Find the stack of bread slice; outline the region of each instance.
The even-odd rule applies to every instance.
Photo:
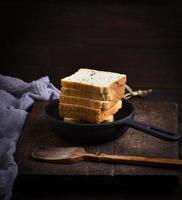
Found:
[[[75,73],[65,78],[61,79],[61,92],[59,104],[59,113],[60,117],[64,118],[65,121],[70,122],[76,122],[85,121],[91,123],[101,123],[105,121],[113,121],[114,117],[113,116],[122,106],[122,99],[124,95],[125,91],[126,75],[117,73],[101,71],[91,69],[81,68]]]

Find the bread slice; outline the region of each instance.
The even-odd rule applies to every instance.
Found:
[[[64,121],[68,123],[72,123],[77,124],[83,123],[83,124],[88,122],[80,120],[79,119],[71,118],[64,118]],[[108,117],[102,122],[104,123],[113,122],[114,120],[114,116],[112,115]]]
[[[75,89],[63,87],[61,89],[61,95],[68,96],[73,96],[91,99],[103,101],[111,101],[117,99],[122,99],[124,97],[125,91],[125,84],[114,89],[109,91],[109,92],[105,94],[101,94],[97,92],[93,91],[95,90],[86,91]]]
[[[61,87],[69,88],[74,89],[81,90],[87,92],[88,90],[88,92],[92,91],[93,93],[106,94],[107,94],[119,87],[125,85],[126,81],[126,75],[112,72],[101,71],[90,69],[85,68],[81,68],[76,72],[70,76],[69,76],[65,78],[61,79]]]
[[[94,109],[89,107],[73,104],[60,103],[59,108],[59,113],[60,117],[67,118],[72,118],[87,121],[91,123],[100,123],[104,121],[105,119],[111,115],[113,115],[120,109],[122,105],[122,101],[120,99],[114,106],[106,110],[96,109]]]
[[[70,96],[62,95],[61,93],[60,97],[60,101],[61,103],[74,104],[85,106],[96,109],[101,109],[103,110],[108,109],[116,104],[118,100],[121,100],[119,99],[115,99],[111,101],[105,101],[95,100],[87,98],[80,97],[74,96]]]

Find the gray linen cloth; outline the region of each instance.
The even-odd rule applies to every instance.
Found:
[[[43,77],[35,81],[28,83],[16,78],[5,76],[0,74],[0,199],[7,200],[11,199],[12,195],[12,191],[14,182],[18,173],[18,168],[16,163],[14,159],[14,154],[16,150],[16,144],[20,135],[25,121],[28,114],[26,110],[33,104],[35,100],[43,100],[58,99],[60,92],[50,81],[48,77]]]

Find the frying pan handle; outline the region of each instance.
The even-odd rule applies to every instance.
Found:
[[[176,141],[180,139],[181,135],[178,133],[173,132],[169,131],[166,130],[161,128],[150,125],[145,124],[134,120],[132,119],[128,119],[124,121],[124,124],[130,127],[144,132],[144,133],[148,133],[148,134],[165,140],[170,141]]]

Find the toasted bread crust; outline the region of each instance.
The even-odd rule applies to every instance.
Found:
[[[105,94],[101,94],[94,91],[95,90],[86,91],[80,90],[69,88],[62,87],[61,90],[61,95],[68,96],[73,96],[85,98],[96,100],[105,101],[110,101],[118,99],[122,99],[124,97],[125,91],[125,85],[122,85],[118,87],[115,86],[117,85],[113,85],[109,92]]]
[[[77,105],[71,104],[60,103],[59,108],[59,113],[60,117],[67,118],[71,118],[88,121],[88,122],[93,123],[100,123],[104,121],[105,119],[111,115],[113,115],[120,109],[122,105],[122,101],[120,99],[115,105],[110,108],[106,110],[94,109],[89,107]]]
[[[73,124],[77,123],[75,124],[85,123],[89,123],[78,119],[72,118],[64,118],[64,121],[70,123],[75,123]],[[114,116],[112,115],[108,117],[102,122],[106,123],[109,122],[113,122],[114,120]]]
[[[108,109],[116,104],[120,99],[115,99],[111,101],[105,101],[95,100],[87,98],[78,97],[76,96],[72,96],[60,95],[60,101],[61,103],[76,104],[78,105],[87,106],[91,108],[104,110]]]
[[[99,87],[94,85],[84,84],[77,82],[70,82],[66,80],[61,79],[61,87],[63,87],[73,89],[81,90],[85,92],[89,92],[92,91],[94,93],[103,94],[107,94],[112,92],[112,90],[116,89],[114,88],[120,87],[124,85],[125,85],[126,81],[126,76],[121,77],[119,80],[118,80],[114,82],[108,87]]]
[[[107,94],[111,90],[122,85],[125,85],[127,77],[125,74],[121,74],[114,72],[103,71],[85,68],[80,68],[78,71],[71,75],[67,77],[61,79],[61,87],[63,87],[81,90],[86,91],[93,91],[102,94]]]

